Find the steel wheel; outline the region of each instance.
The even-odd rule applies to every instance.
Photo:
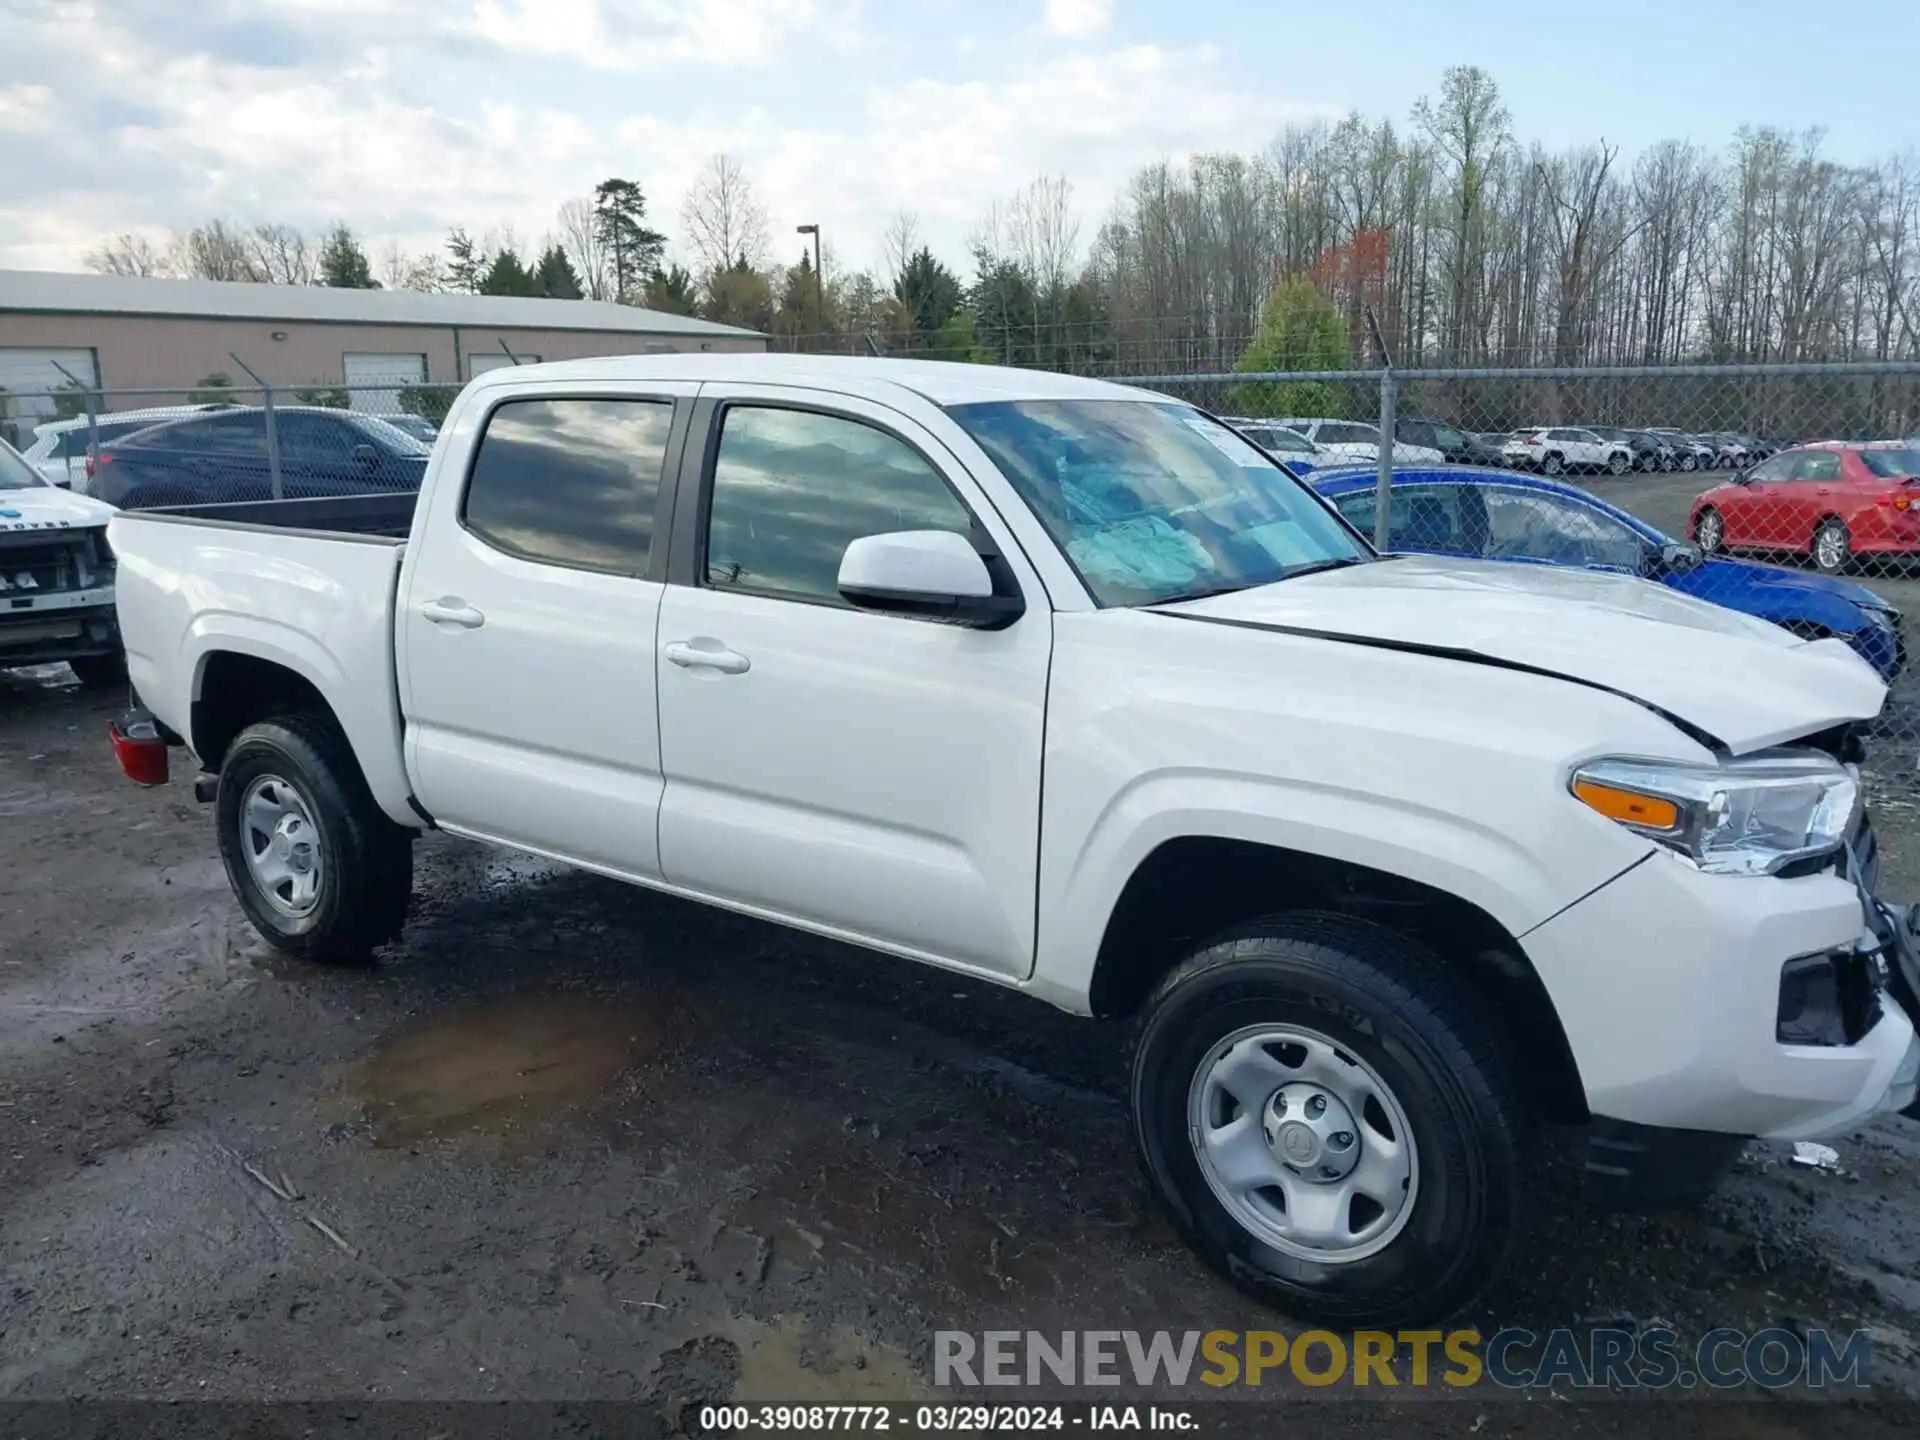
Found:
[[[269,773],[255,778],[244,793],[239,809],[240,849],[252,882],[268,905],[290,919],[302,919],[319,905],[325,873],[320,833],[304,796],[290,782]]]
[[[1418,1165],[1411,1128],[1397,1097],[1373,1069],[1316,1031],[1285,1025],[1264,1025],[1238,1030],[1213,1048],[1194,1076],[1188,1106],[1191,1139],[1202,1175],[1234,1220],[1264,1242],[1296,1257],[1331,1264],[1350,1263],[1377,1253],[1396,1239],[1412,1213],[1418,1189]]]

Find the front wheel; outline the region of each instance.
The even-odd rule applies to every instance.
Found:
[[[412,889],[412,835],[379,811],[346,740],[329,721],[298,713],[253,725],[236,737],[221,766],[215,808],[220,848],[234,893],[251,923],[274,948],[297,958],[337,964],[361,963],[402,928]]]
[[[1136,1140],[1147,1172],[1176,1224],[1199,1255],[1236,1286],[1292,1316],[1341,1328],[1393,1327],[1442,1319],[1470,1301],[1493,1277],[1525,1209],[1526,1165],[1523,1111],[1493,1022],[1421,946],[1384,927],[1338,914],[1282,914],[1233,933],[1184,960],[1157,988],[1133,1064],[1132,1103]]]
[[[1617,476],[1625,474],[1632,466],[1632,460],[1629,455],[1621,452],[1613,452],[1610,456],[1608,463],[1608,469],[1612,475]]]
[[[1562,457],[1556,453],[1548,453],[1542,458],[1541,467],[1544,474],[1551,476],[1557,476],[1563,473],[1565,467]]]
[[[1696,471],[1699,465],[1698,457],[1690,453],[1681,458],[1679,463],[1681,471],[1689,473]]]

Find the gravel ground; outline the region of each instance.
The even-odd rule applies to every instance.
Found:
[[[372,971],[294,967],[265,953],[232,904],[204,811],[183,784],[143,792],[117,777],[101,732],[113,705],[78,690],[58,668],[0,678],[0,1398],[440,1399],[899,1399],[928,1395],[933,1330],[1284,1327],[1203,1271],[1162,1223],[1134,1166],[1120,1096],[1128,1036],[992,989],[561,869],[433,837],[422,842],[417,918]],[[1844,1175],[1804,1169],[1757,1145],[1704,1213],[1661,1217],[1600,1215],[1579,1204],[1564,1153],[1545,1157],[1541,1221],[1471,1321],[1481,1329],[1669,1321],[1689,1336],[1719,1325],[1873,1326],[1879,1393],[1920,1397],[1919,1126],[1889,1121],[1838,1143]],[[1425,1434],[1663,1433],[1670,1416],[1641,1407],[1487,1406],[1481,1390],[1468,1405],[1290,1407],[1290,1433],[1343,1434],[1417,1419]],[[1920,815],[1902,791],[1881,796],[1890,873],[1899,889],[1920,892]],[[1713,1434],[1821,1434],[1825,1421],[1776,1404]]]

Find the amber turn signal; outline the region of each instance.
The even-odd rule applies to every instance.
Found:
[[[1581,778],[1575,781],[1572,788],[1577,798],[1602,815],[1614,821],[1649,830],[1670,831],[1677,829],[1680,823],[1680,807],[1673,801]]]

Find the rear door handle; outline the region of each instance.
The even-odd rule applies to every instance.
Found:
[[[743,674],[749,670],[751,663],[748,657],[726,648],[715,641],[697,642],[668,642],[664,647],[664,654],[670,662],[685,668],[708,668],[726,674]]]
[[[466,629],[476,629],[483,625],[485,618],[482,612],[455,597],[444,597],[439,600],[427,602],[420,607],[420,614],[431,622]]]

